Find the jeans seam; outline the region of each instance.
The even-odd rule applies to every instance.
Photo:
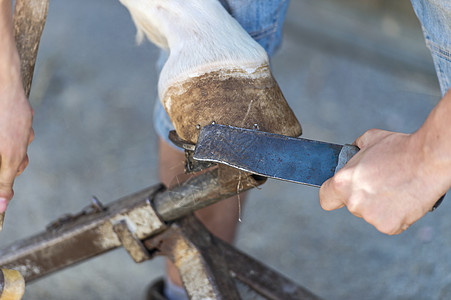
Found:
[[[274,28],[274,32],[279,26],[280,21],[280,17],[281,7],[289,0],[284,0],[280,2],[278,7],[277,9],[276,20]],[[274,44],[275,34],[273,34],[270,42],[272,46]],[[272,49],[273,52],[276,49]]]
[[[260,39],[264,37],[271,37],[270,41],[268,43],[273,44],[275,37],[274,33],[276,33],[279,25],[280,23],[280,17],[281,7],[289,0],[284,0],[282,1],[281,1],[276,11],[277,12],[275,16],[274,17],[275,21],[271,26],[261,30],[252,32],[249,32],[249,34],[252,38],[256,40]]]
[[[251,32],[248,34],[254,39],[260,39],[264,37],[268,36],[272,34],[276,31],[277,27],[275,24],[270,27],[268,27],[262,30]]]
[[[429,39],[427,39],[426,42],[428,46],[432,53],[445,60],[449,62],[451,62],[451,53],[449,50],[442,47]]]

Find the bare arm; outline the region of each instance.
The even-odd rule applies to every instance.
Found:
[[[320,202],[322,207],[327,210],[331,210],[346,206],[350,212],[373,225],[380,231],[387,234],[399,234],[427,213],[435,203],[451,186],[451,92],[448,92],[430,114],[419,130],[412,134],[406,134],[376,130],[370,130],[356,140],[355,144],[361,148],[360,152],[341,170],[332,178],[325,182],[320,190]]]
[[[19,175],[25,168],[28,162],[27,151],[27,147],[33,138],[32,121],[32,110],[24,93],[20,72],[20,62],[13,35],[11,0],[0,0],[0,106],[0,212],[5,211],[7,203],[13,196],[13,192],[12,188],[15,177]]]

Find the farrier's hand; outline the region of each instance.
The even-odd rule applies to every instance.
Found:
[[[32,127],[32,121],[33,111],[24,93],[21,80],[18,72],[9,76],[0,76],[0,172],[0,212],[5,211],[7,204],[13,195],[13,184],[16,177],[23,172],[28,164],[27,148],[33,139],[34,135]]]
[[[12,1],[8,0],[6,1],[0,1],[0,212],[4,212],[8,202],[13,197],[13,184],[15,179],[26,167],[28,163],[27,150],[27,146],[32,140],[34,135],[31,127],[33,113],[28,101],[24,93],[20,71],[20,59],[17,51],[13,34]]]
[[[423,140],[419,133],[411,134],[405,134],[372,129],[365,133],[354,142],[361,150],[332,178],[326,181],[320,189],[320,204],[324,210],[334,210],[346,206],[351,213],[373,225],[380,231],[387,234],[398,234],[402,232],[428,212],[439,198],[447,191],[448,187],[433,163],[428,159],[423,150]]]

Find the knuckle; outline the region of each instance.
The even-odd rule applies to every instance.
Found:
[[[18,169],[17,175],[16,176],[20,175],[25,170],[29,163],[29,159],[27,154],[26,156],[21,164]]]
[[[368,137],[369,136],[371,136],[376,134],[381,131],[378,129],[372,128],[368,130],[363,134]]]
[[[8,182],[4,182],[0,181],[0,197],[9,198],[11,198],[13,193],[13,191],[12,187],[13,183]]]
[[[378,231],[387,235],[393,235],[397,234],[402,231],[403,227],[401,223],[395,220],[374,220],[368,219],[367,221],[374,226],[375,226]]]
[[[360,148],[366,148],[370,142],[371,141],[373,140],[375,136],[381,132],[381,130],[373,128],[368,130],[363,134],[356,140],[356,145]]]
[[[362,197],[359,195],[354,195],[349,198],[347,204],[348,211],[355,215],[360,215],[361,211],[361,209]]]
[[[381,229],[379,231],[387,235],[394,235],[398,233],[399,232],[399,228],[394,226],[386,226],[388,227],[384,227]]]
[[[327,210],[325,211],[331,210],[330,204],[330,200],[329,202],[326,196],[324,196],[320,191],[319,198],[319,202],[322,209]]]
[[[332,178],[331,185],[334,189],[336,191],[342,191],[347,189],[351,181],[352,176],[351,174],[352,172],[348,169],[343,169],[338,172]]]
[[[10,147],[3,150],[1,154],[1,161],[2,169],[4,166],[8,167],[12,167],[20,165],[26,158],[27,156],[27,148],[26,146],[23,146],[19,147]]]
[[[371,129],[367,131],[359,137],[356,140],[355,144],[360,148],[365,148],[367,144],[368,136],[372,135],[371,134],[371,130],[373,129]]]
[[[11,189],[14,182],[14,178],[8,179],[10,178],[1,178],[0,181],[0,190],[4,190]]]
[[[29,138],[28,144],[29,144],[33,141],[35,137],[35,133],[33,128],[31,128]]]

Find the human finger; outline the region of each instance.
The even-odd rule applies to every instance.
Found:
[[[8,198],[0,197],[0,214],[4,213],[6,210],[8,204],[11,199],[12,199],[14,195],[14,191],[15,190],[11,189],[11,193],[9,197]],[[2,224],[0,221],[0,230],[1,232],[1,228]]]
[[[25,170],[29,163],[29,158],[27,154],[24,159],[20,165],[17,172],[16,177],[23,173],[24,169]]]
[[[28,141],[28,145],[30,145],[32,141],[33,141],[35,136],[34,130],[35,129],[31,128],[29,137]]]
[[[1,161],[0,174],[0,212],[4,212],[9,201],[13,196],[13,188],[14,180],[16,176],[18,168],[17,166],[15,167],[10,166],[9,164],[2,159]]]
[[[319,193],[320,204],[323,209],[328,211],[338,209],[344,206],[345,204],[343,200],[336,191],[335,187],[334,186],[334,180],[335,179],[331,178],[324,182],[320,188]]]
[[[392,134],[393,133],[388,131],[377,129],[370,129],[356,139],[353,143],[353,144],[361,149],[363,149],[371,145],[380,140],[388,135]]]

